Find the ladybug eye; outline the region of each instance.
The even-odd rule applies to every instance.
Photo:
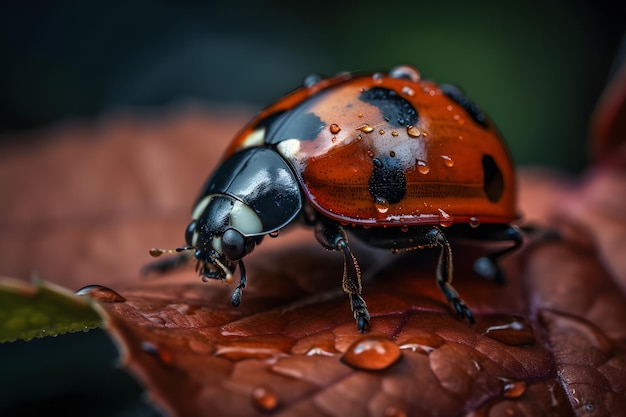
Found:
[[[245,239],[243,235],[238,231],[234,229],[230,228],[225,231],[222,237],[222,252],[225,257],[232,261],[238,260],[246,255]]]

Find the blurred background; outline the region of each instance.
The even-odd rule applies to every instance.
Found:
[[[604,0],[530,0],[522,2],[483,1],[421,1],[417,0],[341,2],[326,0],[296,2],[243,0],[195,1],[147,0],[123,1],[42,0],[25,2],[3,2],[0,8],[0,46],[2,53],[0,72],[0,138],[9,138],[17,130],[32,129],[75,118],[88,119],[120,108],[163,111],[186,101],[220,107],[244,105],[251,111],[257,110],[299,85],[307,74],[314,72],[330,75],[340,71],[385,70],[399,63],[415,64],[426,78],[457,84],[493,118],[508,141],[518,165],[549,165],[569,171],[579,171],[587,161],[587,127],[590,113],[610,73],[611,65],[625,28],[626,4]]]

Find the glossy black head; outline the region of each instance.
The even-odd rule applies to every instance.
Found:
[[[186,231],[187,246],[195,250],[194,255],[198,261],[199,272],[203,277],[230,280],[239,260],[249,254],[265,235],[276,231],[290,223],[300,211],[302,206],[301,193],[296,178],[287,164],[278,153],[271,149],[262,147],[244,148],[224,161],[207,182],[197,202],[192,215],[193,219]]]

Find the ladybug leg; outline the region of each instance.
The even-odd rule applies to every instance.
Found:
[[[350,298],[353,315],[357,323],[357,327],[360,332],[366,332],[369,327],[370,321],[370,316],[365,302],[361,295],[362,288],[361,277],[361,271],[356,258],[349,248],[347,235],[344,229],[338,223],[321,220],[316,223],[315,234],[318,241],[325,249],[339,251],[343,252],[344,258],[344,267],[342,283],[343,290],[348,294]]]
[[[244,265],[242,260],[238,260],[238,264],[240,272],[240,281],[235,289],[232,294],[231,300],[231,304],[236,307],[241,304],[242,291],[246,287],[247,281],[245,269]]]
[[[444,234],[437,228],[435,228],[436,233],[435,238],[435,244],[441,247],[441,250],[438,262],[436,277],[438,286],[448,301],[453,307],[459,316],[463,318],[467,318],[472,325],[475,321],[469,308],[461,298],[458,293],[451,284],[453,276],[453,267],[451,246]]]
[[[518,227],[506,225],[497,225],[492,228],[485,236],[481,236],[481,238],[492,241],[511,241],[513,245],[504,249],[495,252],[486,256],[478,258],[474,263],[474,268],[475,272],[484,277],[499,283],[505,283],[505,278],[501,270],[498,265],[498,260],[503,256],[515,250],[521,246],[523,242],[523,235]]]

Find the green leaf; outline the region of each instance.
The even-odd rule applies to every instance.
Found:
[[[96,303],[85,297],[80,297],[69,290],[51,283],[35,279],[32,284],[10,278],[0,278],[0,343],[21,339],[26,340],[48,336],[54,336],[70,332],[85,331],[102,326],[103,321],[99,309]]]

